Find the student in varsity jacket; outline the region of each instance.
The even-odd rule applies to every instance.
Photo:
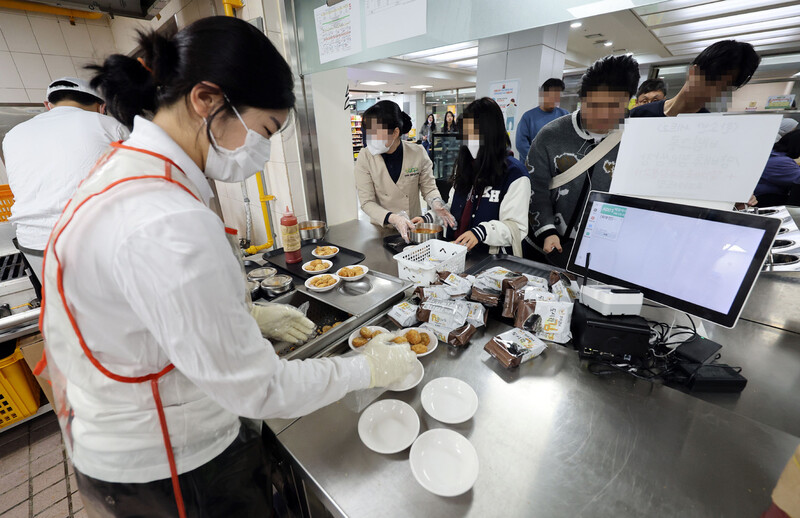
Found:
[[[506,130],[502,111],[494,100],[484,97],[472,102],[463,112],[462,134],[463,142],[455,163],[449,200],[449,208],[457,223],[456,230],[445,228],[445,238],[466,246],[470,249],[487,250],[491,246],[502,247],[501,253],[512,253],[513,232],[517,232],[520,241],[526,236],[528,228],[527,214],[531,190],[529,174],[521,162],[506,153],[510,143]],[[415,218],[414,222],[433,222],[439,219],[429,211],[424,217]]]
[[[615,146],[586,171],[563,186],[551,190],[550,183],[553,178],[568,171],[622,123],[629,100],[635,94],[639,79],[638,63],[629,55],[605,57],[595,62],[583,75],[579,92],[581,109],[549,123],[538,133],[531,146],[527,159],[531,172],[532,196],[530,202],[529,219],[530,229],[523,245],[524,257],[564,266],[569,256],[569,239],[574,237],[583,206],[590,190],[607,191],[610,186],[619,146]]]

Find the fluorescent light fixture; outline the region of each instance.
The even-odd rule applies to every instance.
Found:
[[[453,66],[460,68],[477,68],[478,64],[478,59],[476,58],[469,59],[450,63],[451,68]]]
[[[602,0],[566,9],[574,18],[587,18],[592,16],[599,15],[636,7],[632,0]]]
[[[416,52],[400,56],[401,59],[414,60],[424,58],[435,55],[478,46],[478,41],[470,41],[461,43],[439,47]]]
[[[478,57],[478,47],[474,47],[472,48],[459,50],[431,56],[423,59],[422,61],[433,63],[441,63],[464,60],[465,59]]]
[[[714,2],[641,17],[645,24],[652,27],[658,26],[669,25],[690,21],[702,18],[718,17],[724,15],[734,14],[746,10],[751,10],[763,7],[769,7],[781,4],[786,4],[786,0],[727,0],[720,2]],[[757,15],[759,13],[756,12],[747,14]]]
[[[360,85],[369,86],[376,86],[383,85],[387,84],[387,82],[381,81],[364,81],[366,82],[361,82]]]
[[[570,24],[571,29],[572,28],[578,28],[582,27],[582,22],[577,21]]]
[[[749,43],[755,47],[766,45],[797,42],[798,38],[797,36],[784,36],[782,37],[777,37],[758,39],[741,38],[740,40]],[[698,44],[689,46],[685,45],[677,46],[667,46],[667,49],[674,55],[683,55],[695,53],[698,53],[704,49],[710,44],[716,42],[713,40],[709,40],[712,42],[695,42]]]
[[[602,44],[606,47],[610,47],[613,46],[613,42],[609,41],[607,41]]]
[[[791,6],[752,12],[748,13],[716,18],[695,22],[685,23],[669,27],[651,29],[651,32],[658,38],[680,34],[691,33],[715,29],[730,28],[755,23],[774,20],[778,20],[800,15],[800,5],[791,5]]]
[[[785,64],[790,63],[794,64],[800,62],[800,54],[784,54],[786,55],[764,57],[760,63],[760,67],[767,66]]]
[[[424,89],[431,88],[434,86],[430,85],[421,84],[419,85],[414,85],[410,86],[410,88],[415,89]]]
[[[639,7],[633,10],[635,13],[641,16],[663,12],[698,5],[709,3],[718,0],[670,0],[661,2],[648,6]]]
[[[762,41],[787,36],[796,36],[800,35],[800,27],[797,28],[777,30],[738,36],[737,40],[753,44],[756,41]],[[730,39],[730,36],[728,36],[711,39],[670,45],[666,45],[670,51],[674,50],[690,48],[696,48],[700,47],[704,48],[716,42],[728,39]]]
[[[780,29],[789,28],[800,26],[800,15],[788,18],[755,23],[749,23],[732,27],[728,27],[671,36],[664,36],[659,38],[664,45],[723,37],[729,38],[744,34]]]
[[[800,77],[800,72],[797,73],[792,75],[792,77]]]
[[[666,67],[660,68],[659,73],[659,78],[663,78],[664,76],[673,75],[685,75],[690,67],[683,65],[681,66],[676,66]]]

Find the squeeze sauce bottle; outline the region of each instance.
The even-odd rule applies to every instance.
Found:
[[[286,209],[280,221],[282,241],[285,254],[285,259],[287,264],[292,264],[302,262],[302,255],[300,250],[301,246],[301,240],[299,232],[298,221],[287,205]]]

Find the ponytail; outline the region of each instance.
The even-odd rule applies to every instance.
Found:
[[[219,16],[200,19],[186,27],[170,38],[154,33],[138,32],[138,41],[143,53],[143,58],[136,59],[118,54],[109,56],[102,65],[93,65],[86,68],[96,71],[90,85],[100,90],[105,97],[109,113],[128,126],[132,128],[134,116],[157,112],[159,108],[168,107],[185,98],[197,84],[206,81],[219,86],[229,102],[210,116],[207,131],[212,119],[222,113],[233,117],[231,105],[241,112],[249,108],[274,109],[286,109],[294,107],[295,99],[293,91],[294,81],[290,67],[264,34],[246,21],[229,17]]]
[[[395,128],[399,128],[401,135],[408,133],[412,127],[412,122],[410,116],[402,111],[396,103],[388,100],[384,100],[376,103],[365,111],[362,117],[362,124],[365,129],[370,129],[373,123],[376,122],[384,128],[392,132]]]

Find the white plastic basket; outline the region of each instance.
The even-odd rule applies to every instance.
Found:
[[[464,246],[433,239],[395,255],[394,259],[398,262],[398,274],[401,279],[409,280],[418,285],[426,286],[436,282],[437,278],[436,272],[443,271],[448,271],[452,273],[462,273],[465,268],[465,260],[468,249]]]

